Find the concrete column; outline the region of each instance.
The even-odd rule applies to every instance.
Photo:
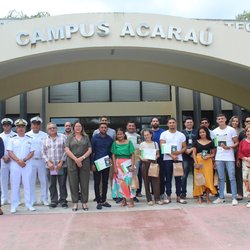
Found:
[[[221,99],[217,97],[213,97],[213,124],[216,125],[216,118],[218,114],[222,113],[222,110]]]
[[[180,109],[180,104],[179,91],[179,87],[175,87],[175,91],[176,107],[176,113],[177,125],[177,129],[179,130],[183,129],[181,128],[182,126],[181,127],[182,121],[182,115]]]
[[[42,128],[40,128],[44,131],[46,131],[46,123],[47,125],[46,116],[46,88],[43,88],[42,91],[42,100],[41,113],[41,117],[43,121],[42,126]]]
[[[200,93],[196,91],[193,91],[193,107],[194,113],[193,117],[195,126],[196,128],[199,127],[201,116],[201,102]]]
[[[242,124],[242,119],[243,119],[242,115],[242,111],[240,106],[233,104],[233,108],[232,112],[233,110],[233,115],[235,115],[239,117],[239,119],[241,122]]]
[[[27,120],[27,93],[24,93],[20,94],[20,102],[19,100],[20,106],[20,118],[22,118],[26,120]]]

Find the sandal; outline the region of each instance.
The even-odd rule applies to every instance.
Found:
[[[126,199],[123,199],[121,204],[119,205],[122,207],[128,206],[127,205]]]

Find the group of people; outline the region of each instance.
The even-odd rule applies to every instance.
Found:
[[[0,135],[1,181],[1,194],[0,213],[2,215],[1,204],[8,204],[8,183],[10,179],[10,197],[11,213],[16,213],[20,202],[20,185],[22,181],[24,189],[24,199],[26,208],[30,211],[36,211],[35,205],[38,203],[35,190],[38,176],[41,188],[40,202],[44,205],[54,209],[59,205],[64,208],[68,208],[67,194],[67,179],[68,179],[72,202],[72,211],[77,211],[79,199],[81,203],[81,209],[88,211],[90,170],[93,171],[96,208],[111,207],[107,199],[108,184],[110,181],[112,198],[122,206],[132,207],[141,195],[143,178],[147,203],[149,206],[156,204],[160,205],[172,203],[172,182],[173,174],[175,180],[176,202],[183,204],[187,204],[187,180],[189,173],[193,171],[193,196],[197,197],[199,205],[203,200],[205,194],[207,203],[211,203],[210,194],[218,196],[212,203],[216,204],[225,202],[224,189],[226,171],[228,178],[228,188],[232,195],[232,205],[237,205],[239,200],[243,199],[243,186],[250,201],[250,115],[246,117],[244,130],[240,126],[239,117],[233,116],[227,126],[226,116],[220,113],[217,117],[218,127],[212,131],[209,128],[210,124],[207,118],[202,118],[198,130],[194,129],[194,122],[192,117],[187,117],[184,122],[184,128],[181,132],[177,130],[177,122],[175,118],[169,118],[167,124],[168,130],[162,129],[158,118],[154,117],[151,121],[150,128],[143,129],[139,135],[134,121],[129,121],[126,126],[126,130],[122,128],[115,130],[109,127],[108,118],[104,116],[100,120],[99,128],[95,130],[91,138],[86,134],[82,123],[78,120],[72,125],[66,121],[64,134],[58,132],[56,124],[50,121],[47,125],[47,133],[41,131],[42,118],[36,116],[30,120],[31,130],[26,133],[27,121],[23,119],[18,119],[14,122],[9,118],[2,119],[3,131]],[[218,184],[215,183],[215,173],[218,173]],[[11,131],[13,123],[16,127],[16,132]],[[47,194],[50,193],[50,202]],[[250,202],[246,206],[250,207]]]

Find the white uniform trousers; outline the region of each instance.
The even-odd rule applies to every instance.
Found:
[[[1,194],[1,204],[7,204],[8,202],[8,186],[9,182],[10,168],[10,163],[8,163],[6,164],[2,159],[1,161]]]
[[[28,164],[23,168],[21,168],[18,164],[13,162],[10,167],[10,174],[11,194],[10,198],[11,202],[11,209],[15,209],[16,210],[19,204],[20,194],[20,188],[21,180],[23,185],[24,191],[24,196],[25,206],[29,209],[32,205],[30,199],[31,178],[31,175],[32,167],[30,163]]]
[[[39,180],[41,188],[41,192],[40,201],[43,202],[48,202],[48,182],[47,173],[44,160],[39,158],[32,158],[31,161],[32,168],[31,183],[31,202],[32,206],[37,200],[36,199],[36,185],[37,175]]]

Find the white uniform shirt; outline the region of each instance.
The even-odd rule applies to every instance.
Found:
[[[42,139],[47,137],[48,136],[47,133],[46,133],[42,131],[37,132],[39,133],[34,133],[32,130],[28,132],[25,134],[32,138],[32,142],[33,146],[35,149],[35,150],[33,158],[36,159],[34,158],[38,159],[42,159],[42,152],[41,154],[42,146]]]
[[[1,133],[0,136],[2,139],[4,143],[5,150],[4,155],[6,156],[8,155],[7,148],[9,141],[9,139],[15,135],[17,134],[11,130],[9,134],[7,134],[4,132]],[[2,162],[2,163],[7,164],[5,163],[4,163],[3,159]]]
[[[161,133],[160,138],[160,140],[164,140],[167,143],[173,145],[177,147],[177,151],[179,151],[183,148],[182,147],[183,142],[186,142],[186,138],[184,134],[178,131],[177,131],[174,133],[169,132],[169,130],[166,131]],[[164,154],[164,156],[163,160],[172,160],[172,159],[168,154]],[[179,154],[178,157],[178,161],[182,161],[183,160],[182,155],[183,154]]]
[[[24,137],[20,137],[17,135],[11,138],[10,138],[7,148],[8,151],[12,151],[19,159],[23,159],[31,152],[35,151],[35,149],[32,143],[32,138],[26,135]],[[16,162],[12,160],[11,163],[11,164],[13,163],[17,164]],[[28,162],[27,160],[26,165]]]
[[[213,130],[214,135],[217,140],[221,138],[225,139],[226,143],[226,146],[232,146],[234,143],[233,138],[236,138],[237,136],[235,129],[229,126],[228,126],[224,129],[220,129],[220,127],[217,127],[217,128]],[[215,160],[222,161],[235,161],[234,150],[231,148],[227,150],[224,149],[218,145],[216,153]]]

